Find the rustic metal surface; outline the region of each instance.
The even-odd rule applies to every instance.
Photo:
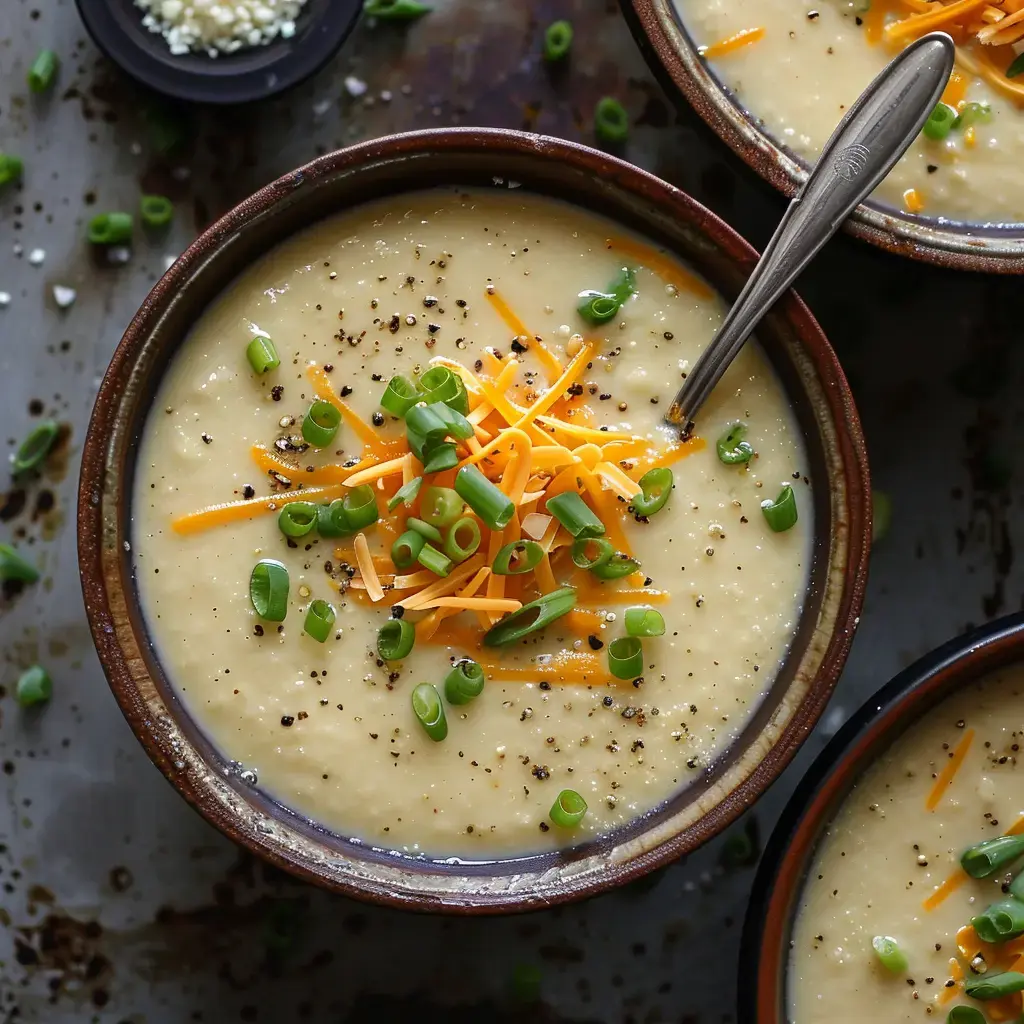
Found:
[[[678,122],[644,67],[614,4],[569,0],[532,5],[452,0],[407,31],[361,26],[329,69],[285,99],[239,113],[193,114],[183,155],[161,158],[149,99],[96,56],[67,0],[10,0],[0,5],[0,148],[24,155],[26,184],[0,197],[0,289],[12,297],[0,314],[0,436],[11,446],[29,429],[37,403],[71,427],[66,457],[23,496],[8,491],[0,505],[0,538],[20,536],[45,565],[45,579],[0,607],[0,1022],[116,1023],[400,1021],[443,1013],[451,1020],[720,1023],[733,1019],[738,931],[752,874],[733,838],[755,818],[763,834],[821,736],[731,836],[626,890],[577,906],[516,919],[442,920],[366,908],[268,873],[201,822],[149,764],[118,712],[91,649],[81,606],[72,524],[78,449],[99,376],[128,319],[165,264],[203,224],[261,184],[318,153],[356,139],[405,128],[476,123],[524,127],[586,141],[593,102],[606,92],[620,96],[638,123],[625,155],[692,192],[761,246],[783,207],[693,116]],[[866,611],[849,667],[823,723],[827,731],[896,669],[965,626],[1021,606],[1024,578],[1014,564],[1024,483],[1017,451],[1023,437],[1016,284],[910,265],[844,238],[833,241],[800,286],[846,363],[864,419],[877,485],[893,497],[893,527],[877,548]],[[180,215],[167,239],[140,238],[126,267],[99,266],[86,251],[82,225],[96,210],[134,206],[141,185],[175,194]],[[537,62],[540,32],[555,16],[570,16],[578,30],[572,65],[554,76]],[[40,714],[24,714],[10,693],[20,668],[39,658],[51,668],[55,698]],[[64,56],[59,88],[51,98],[30,97],[24,85],[26,63],[45,44]],[[78,288],[77,303],[61,312],[50,293],[55,283]],[[351,74],[369,87],[356,98],[343,82]],[[36,247],[46,252],[41,266],[28,260]]]

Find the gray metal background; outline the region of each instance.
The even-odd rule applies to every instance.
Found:
[[[624,101],[637,124],[624,155],[691,192],[761,246],[781,213],[782,201],[754,179],[688,114],[677,116],[641,60],[613,2],[550,0],[540,3],[450,0],[408,30],[361,26],[329,69],[286,98],[238,113],[196,112],[183,157],[161,159],[142,116],[147,98],[106,63],[86,38],[70,0],[4,0],[0,5],[0,147],[25,157],[25,185],[0,197],[0,289],[13,297],[0,312],[0,438],[11,447],[30,429],[32,400],[72,428],[68,452],[19,512],[10,494],[0,501],[0,540],[13,534],[34,547],[46,579],[0,609],[0,1022],[383,1022],[446,1016],[453,1021],[727,1022],[733,1019],[738,935],[753,869],[721,866],[722,840],[652,878],[583,905],[511,919],[466,921],[406,915],[356,904],[294,883],[244,856],[191,812],[144,757],[113,701],[92,650],[82,608],[73,527],[78,453],[98,381],[127,321],[165,265],[204,224],[260,185],[313,156],[352,141],[403,129],[454,124],[516,126],[589,142],[589,115],[597,98],[610,92]],[[1020,284],[918,268],[839,237],[799,284],[847,366],[865,425],[876,484],[894,499],[892,529],[876,549],[865,614],[846,674],[822,724],[793,767],[754,811],[764,834],[808,759],[851,710],[898,668],[965,627],[1021,606],[1022,580],[1012,555],[1019,537],[1021,413]],[[141,188],[174,194],[179,214],[169,238],[140,241],[124,267],[96,266],[83,239],[84,223],[97,210],[134,207]],[[578,33],[569,70],[553,76],[537,60],[542,28],[559,15],[572,18]],[[36,659],[55,677],[55,699],[39,714],[24,714],[11,695],[19,670]],[[30,97],[23,83],[27,64],[42,45],[65,58],[54,96]],[[540,1003],[531,1005],[513,979],[540,968]],[[61,312],[50,294],[56,284],[77,288],[77,303]],[[365,96],[353,97],[343,82],[351,74],[367,84]],[[41,266],[27,260],[34,247],[46,251]]]

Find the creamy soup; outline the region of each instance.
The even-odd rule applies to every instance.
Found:
[[[674,0],[681,17],[698,46],[707,47],[711,69],[775,138],[805,160],[814,161],[845,111],[903,44],[925,33],[929,25],[911,21],[895,26],[932,8],[930,25],[951,30],[934,11],[942,4],[924,4],[911,0],[720,0]],[[952,28],[958,44],[958,67],[944,97],[949,108],[947,121],[962,114],[959,125],[936,125],[937,139],[920,136],[877,190],[876,199],[909,212],[970,222],[1024,222],[1024,190],[1019,177],[1024,156],[1024,78],[1006,77],[1024,33],[1024,6],[1017,0],[974,3],[961,29]],[[995,19],[1002,17],[1011,25],[1000,29]]]
[[[402,196],[330,219],[277,247],[236,280],[199,320],[169,368],[145,428],[136,475],[132,540],[142,604],[161,661],[176,691],[219,749],[283,804],[341,834],[413,854],[490,857],[577,843],[625,824],[697,778],[740,730],[779,668],[798,622],[808,574],[814,517],[805,451],[782,389],[755,343],[747,346],[700,415],[703,436],[682,444],[660,421],[684,375],[720,323],[723,305],[705,284],[673,259],[587,212],[520,193],[438,191]],[[460,468],[439,471],[411,498],[424,467],[409,449],[417,413],[380,407],[395,373],[428,391],[438,378],[454,385],[474,430],[419,446],[424,459],[454,457]],[[319,502],[331,532],[333,502],[358,490],[362,517],[368,492],[380,521],[338,538],[314,530],[289,541],[278,523],[288,500]],[[518,640],[505,617],[566,586],[572,610]],[[345,414],[333,439],[306,446],[303,421],[316,395]],[[633,499],[651,468],[670,469],[676,483],[664,507],[638,517]],[[454,664],[468,658],[482,667],[484,690],[466,703],[451,703],[444,686]],[[563,789],[579,795],[588,809],[576,826],[553,821],[550,810]],[[460,486],[467,460],[489,500],[513,514],[505,526]],[[252,338],[271,338],[281,365],[258,375],[246,360]],[[614,315],[604,324],[589,324],[577,311],[586,290],[602,292]],[[580,511],[607,531],[574,553],[599,569],[577,568],[573,558]],[[253,566],[270,558],[287,572],[275,599],[267,566],[251,601]],[[415,645],[406,657],[380,658],[377,634],[396,615],[386,632],[393,656],[409,632]],[[455,538],[469,556],[460,562],[450,543],[453,517],[466,519]],[[424,683],[427,705],[425,726],[411,696]],[[726,465],[715,442],[740,422],[746,425],[725,445]],[[410,530],[425,545],[400,546]],[[544,608],[566,611],[564,593]],[[656,634],[629,642],[628,628]]]
[[[1007,899],[1006,887],[1024,855],[1024,839],[1010,851],[1011,861],[987,878],[970,878],[959,866],[964,850],[1007,833],[1024,832],[1024,777],[1017,753],[1024,740],[1024,671],[1017,666],[967,687],[940,705],[904,734],[858,783],[829,828],[812,865],[800,903],[791,955],[790,1004],[792,1024],[874,1020],[887,1023],[946,1019],[951,1008],[964,1003],[981,1010],[989,1021],[1018,1020],[1024,1010],[1019,992],[997,1000],[967,998],[965,984],[1005,972],[1024,970],[1024,940],[983,943],[971,921],[994,903]],[[895,958],[887,969],[874,950],[875,937],[895,940]],[[953,1017],[957,1024],[971,1024],[970,1019]]]

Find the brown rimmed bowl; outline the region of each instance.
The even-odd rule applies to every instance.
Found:
[[[792,197],[806,180],[809,170],[808,164],[769,134],[755,116],[748,112],[709,68],[674,7],[673,0],[620,0],[621,7],[647,62],[671,97],[684,98],[719,137],[765,180],[788,197]],[[905,213],[871,199],[860,205],[843,226],[852,234],[890,252],[926,262],[963,270],[1002,273],[1024,273],[1024,225],[965,223]]]
[[[943,699],[998,669],[1024,660],[1024,614],[1018,613],[1001,619],[952,640],[898,674],[859,709],[834,736],[806,772],[785,809],[767,845],[755,881],[744,928],[740,960],[739,1019],[747,1024],[788,1024],[787,1004],[790,942],[803,886],[822,836],[856,782],[903,733]]]
[[[201,234],[155,286],[120,341],[100,388],[84,447],[79,496],[79,557],[87,613],[101,663],[126,718],[156,765],[191,804],[221,832],[285,870],[349,895],[396,906],[451,912],[504,912],[543,907],[597,893],[629,881],[694,849],[726,827],[778,777],[820,716],[847,656],[862,602],[870,537],[870,499],[864,442],[852,398],[835,355],[808,310],[792,292],[779,301],[758,333],[790,398],[805,438],[814,486],[816,529],[808,594],[792,650],[782,671],[741,734],[702,778],[662,806],[618,831],[571,850],[483,863],[410,858],[327,832],[239,778],[178,700],[162,671],[147,631],[133,575],[131,493],[139,435],[161,376],[189,329],[221,290],[270,247],[318,220],[367,200],[440,185],[525,190],[566,200],[632,227],[687,260],[728,299],[735,299],[756,260],[756,253],[727,226],[686,195],[631,165],[578,145],[515,131],[448,129],[396,135],[326,155],[264,187]]]

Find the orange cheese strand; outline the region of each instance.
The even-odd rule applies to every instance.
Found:
[[[950,786],[963,763],[972,743],[975,734],[973,729],[968,729],[963,736],[937,778],[926,800],[925,806],[928,811],[934,811]]]
[[[268,512],[277,511],[284,505],[296,501],[307,501],[316,499],[329,500],[339,497],[344,488],[340,483],[326,486],[303,488],[259,498],[218,504],[176,518],[171,524],[175,532],[182,535],[190,535],[212,527],[248,520]]]
[[[885,40],[890,43],[905,44],[931,31],[951,26],[961,21],[964,15],[974,12],[987,4],[991,0],[956,0],[956,2],[921,13],[887,25],[882,32]]]
[[[524,666],[497,661],[480,661],[481,666],[488,678],[529,683],[542,680],[595,685],[617,685],[618,681],[611,677],[602,661],[595,655],[588,652],[563,651],[543,663]]]
[[[556,381],[528,408],[513,426],[519,428],[548,412],[551,407],[577,379],[586,369],[596,349],[592,343],[586,341]]]
[[[546,374],[550,384],[558,379],[564,368],[557,356],[547,347],[540,337],[534,337],[529,347],[536,355]]]
[[[706,448],[706,443],[704,439],[699,437],[692,437],[684,442],[675,442],[660,453],[640,460],[637,466],[630,472],[637,478],[651,468],[666,467]]]
[[[1008,50],[1005,62],[1001,66],[995,63],[986,46],[970,50],[957,46],[956,59],[958,64],[968,72],[983,79],[997,91],[1019,103],[1024,104],[1024,79],[1018,78],[1010,79],[1006,77],[1005,71],[1014,55],[1012,50]],[[1004,53],[1001,49],[997,53]]]
[[[964,975],[963,969],[957,958],[950,958],[949,963],[950,980],[955,983],[952,985],[944,986],[940,992],[938,998],[939,1005],[945,1005],[957,995],[958,995],[961,988]]]
[[[580,478],[601,520],[605,526],[608,538],[619,552],[631,555],[632,552],[622,528],[621,522],[623,514],[618,507],[625,509],[626,505],[602,489],[601,485],[594,475],[580,467]]]
[[[301,475],[301,482],[315,485],[341,482],[354,473],[375,463],[376,459],[372,457],[365,459],[355,466],[346,468],[337,464],[331,464],[309,469],[291,464],[277,456],[267,448],[258,444],[251,447],[251,456],[256,466],[265,472],[276,472],[294,481]]]
[[[915,188],[909,188],[903,194],[904,206],[908,213],[916,214],[922,212],[925,207],[925,202],[920,192]]]
[[[961,868],[951,875],[923,901],[922,906],[927,911],[933,910],[967,881],[969,876]]]
[[[715,59],[725,56],[753,43],[760,41],[766,33],[764,27],[754,27],[739,31],[733,35],[701,49],[701,55],[707,59]]]
[[[635,260],[653,272],[664,281],[673,285],[680,290],[689,292],[700,297],[711,298],[714,294],[711,288],[703,280],[686,270],[671,257],[646,244],[621,236],[606,239],[607,248]]]
[[[434,598],[419,604],[417,609],[424,610],[432,608],[449,609],[457,611],[470,610],[504,613],[518,611],[522,606],[522,602],[515,599],[506,599],[482,597],[468,597],[449,596]]]
[[[579,600],[581,605],[597,608],[626,604],[665,604],[672,598],[670,592],[654,588],[638,587],[613,587],[602,584],[584,584],[579,587]]]
[[[964,101],[966,95],[967,83],[966,77],[955,70],[951,75],[948,83],[940,100],[955,109],[959,109],[960,104]]]
[[[491,305],[515,336],[526,338],[530,336],[527,328],[502,297],[496,290],[487,289],[486,296]]]
[[[339,397],[327,375],[320,366],[314,364],[307,367],[307,374],[313,386],[313,390],[317,397],[335,406],[341,414],[346,423],[360,439],[364,444],[375,446],[381,444],[381,439],[372,426],[361,419],[350,406]]]

